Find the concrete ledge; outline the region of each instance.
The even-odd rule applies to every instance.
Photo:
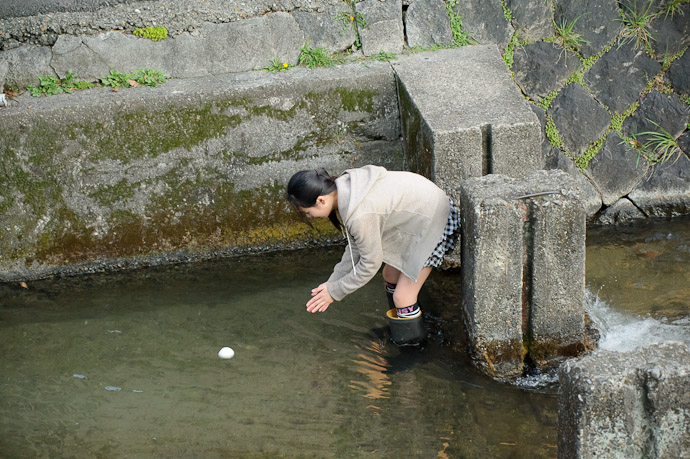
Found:
[[[277,74],[258,72],[209,78],[172,80],[156,88],[141,87],[114,92],[104,87],[68,95],[35,99],[24,93],[10,108],[0,110],[0,135],[3,151],[0,163],[0,241],[0,281],[35,278],[53,274],[90,261],[149,256],[168,253],[242,249],[313,240],[314,232],[296,218],[284,199],[284,184],[295,171],[323,165],[336,175],[346,168],[372,163],[399,170],[403,165],[395,82],[390,66],[382,62],[311,71],[303,69]],[[320,237],[333,237],[327,230]]]
[[[539,121],[513,83],[509,72],[496,46],[487,45],[466,47],[405,56],[392,63],[398,79],[401,113],[404,120],[403,131],[405,154],[412,170],[430,177],[452,196],[459,180],[493,173],[516,177],[544,167],[540,146],[541,138]]]
[[[578,361],[568,361],[559,372],[560,390],[558,424],[559,439],[558,458],[586,458],[599,457],[628,459],[633,458],[690,458],[690,351],[683,343],[664,343],[641,348],[629,353],[620,353],[609,351],[598,351]]]

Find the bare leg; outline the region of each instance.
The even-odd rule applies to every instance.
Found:
[[[383,278],[385,282],[392,284],[397,284],[399,279],[401,276],[401,272],[395,268],[392,267],[384,263],[384,267],[382,273]]]
[[[423,267],[419,274],[416,282],[404,275],[400,274],[397,281],[397,285],[393,297],[396,308],[402,308],[414,305],[417,301],[419,292],[433,269],[430,267]],[[384,280],[385,276],[385,267],[384,270]]]

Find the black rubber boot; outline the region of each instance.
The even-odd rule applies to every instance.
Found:
[[[386,312],[388,319],[389,325],[391,332],[391,339],[393,343],[399,346],[405,346],[418,345],[425,340],[427,333],[424,327],[421,309],[416,316],[405,318],[398,318],[396,309],[392,308]]]

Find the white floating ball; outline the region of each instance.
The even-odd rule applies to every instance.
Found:
[[[230,359],[234,357],[235,353],[233,349],[229,347],[222,347],[218,353],[218,356],[223,359]]]

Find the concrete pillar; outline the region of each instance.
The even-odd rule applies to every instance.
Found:
[[[629,353],[619,353],[611,351],[598,351],[582,359],[567,361],[559,371],[560,388],[558,422],[558,458],[623,458],[627,459],[658,458],[690,458],[690,349],[683,343],[661,343],[641,348]]]
[[[465,180],[457,190],[462,211],[461,267],[463,308],[474,359],[481,368],[494,377],[505,378],[521,375],[527,362],[542,367],[555,366],[567,356],[576,355],[584,349],[584,297],[585,213],[574,179],[562,170],[532,172],[522,180],[494,174]]]

